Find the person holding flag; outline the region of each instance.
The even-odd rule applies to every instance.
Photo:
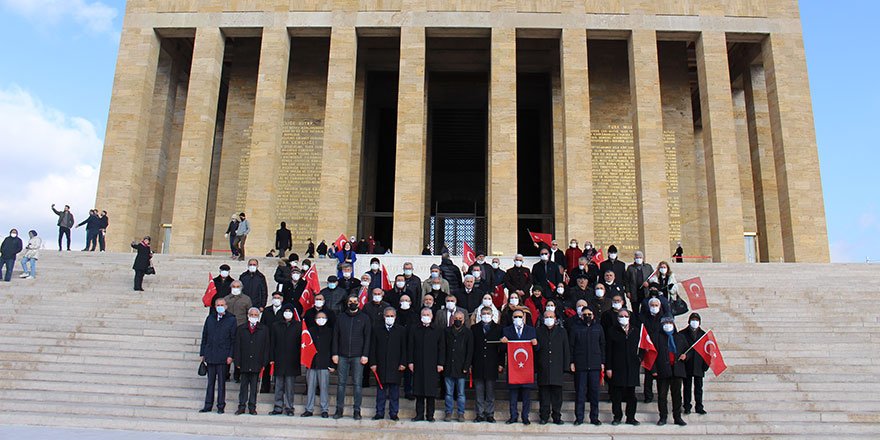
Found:
[[[706,413],[703,403],[703,380],[705,373],[709,366],[701,357],[692,350],[687,353],[687,357],[685,361],[685,368],[686,374],[684,379],[683,394],[683,414],[690,414],[691,410],[691,401],[692,395],[695,408],[695,412],[702,415]],[[685,329],[679,330],[679,334],[684,336],[685,344],[690,348],[707,333],[701,327],[701,316],[697,313],[691,313],[688,319],[689,325]]]
[[[300,362],[305,364],[306,369],[307,395],[306,399],[305,410],[300,417],[312,417],[315,401],[316,391],[320,387],[321,418],[329,418],[329,374],[334,371],[331,356],[333,336],[333,327],[329,320],[326,309],[316,313],[314,326],[305,327],[311,337],[314,348],[314,355],[310,364],[306,364],[302,358]]]
[[[667,397],[670,392],[672,396],[672,412],[675,425],[686,426],[686,422],[681,418],[682,398],[681,388],[683,379],[686,375],[685,363],[686,357],[684,353],[687,348],[684,336],[675,332],[674,318],[666,316],[661,319],[662,328],[653,339],[657,353],[657,358],[650,373],[657,380],[659,420],[656,425],[661,426],[667,423],[668,410]]]
[[[335,256],[338,262],[339,269],[337,275],[338,278],[343,278],[343,264],[349,264],[353,270],[357,258],[357,254],[352,248],[352,244],[346,241],[341,246],[336,248],[337,250]],[[339,238],[344,240],[344,236]]]
[[[288,416],[294,416],[294,384],[296,377],[301,374],[300,359],[300,347],[302,343],[302,327],[301,322],[295,319],[294,308],[292,304],[283,304],[281,315],[283,319],[274,323],[271,328],[271,344],[270,361],[275,364],[271,368],[275,381],[274,409],[268,414],[273,415],[284,414]]]
[[[562,268],[556,263],[550,260],[550,249],[541,249],[539,252],[540,260],[533,265],[531,272],[533,279],[533,285],[542,287],[544,292],[551,292],[555,291],[555,287],[563,283],[563,275]]]
[[[236,280],[230,275],[230,266],[227,264],[223,264],[219,266],[219,275],[213,278],[214,294],[211,299],[216,296],[217,297],[223,298],[227,296],[231,293],[231,283]]]
[[[365,273],[370,275],[371,281],[369,287],[371,291],[376,288],[380,288],[384,289],[387,284],[390,290],[390,285],[385,278],[388,273],[384,273],[381,262],[378,257],[373,257],[370,261],[370,269]]]
[[[637,406],[635,394],[635,387],[639,384],[640,350],[640,326],[638,320],[633,318],[628,309],[620,309],[617,315],[617,324],[612,326],[607,332],[606,349],[606,367],[605,374],[609,382],[613,416],[612,425],[619,425],[623,417],[621,405],[622,400],[626,400],[626,423],[632,425],[640,425],[635,417]]]
[[[521,420],[524,425],[530,425],[529,415],[531,402],[530,394],[535,385],[534,370],[534,351],[539,349],[536,331],[534,327],[527,325],[524,312],[520,310],[514,310],[512,316],[512,325],[505,327],[502,332],[501,342],[507,345],[507,351],[509,403],[510,418],[506,421],[506,425],[516,423],[520,415],[518,408],[518,402],[522,401],[521,414]]]
[[[399,386],[406,363],[406,329],[396,322],[396,310],[392,307],[386,306],[383,312],[383,321],[373,326],[371,343],[370,366],[371,372],[377,380],[379,388],[376,397],[376,412],[372,420],[382,420],[385,414],[386,400],[388,403],[389,418],[394,421],[398,421],[399,403]]]
[[[633,311],[638,314],[644,300],[647,296],[647,292],[649,287],[649,279],[655,275],[653,267],[648,263],[644,261],[644,255],[642,251],[638,250],[634,254],[633,263],[627,268],[623,279],[624,289],[632,305]]]

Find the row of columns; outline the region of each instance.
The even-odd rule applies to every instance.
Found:
[[[816,149],[802,43],[798,35],[774,34],[765,38],[763,51],[772,142],[770,153],[778,186],[763,185],[768,221],[773,221],[777,209],[785,261],[827,261],[827,240],[821,196]],[[113,212],[121,241],[111,246],[120,251],[125,240],[136,237],[134,200],[140,189],[143,154],[160,41],[152,29],[124,29],[118,63],[98,195],[100,205]],[[696,43],[713,260],[735,262],[744,261],[743,229],[733,110],[725,33],[712,31],[702,32]],[[209,179],[225,39],[219,27],[197,28],[187,102],[174,207],[172,253],[202,254]],[[630,88],[641,245],[649,255],[668,256],[670,240],[656,31],[633,30],[629,39]],[[422,247],[426,217],[426,113],[425,27],[401,27],[394,218],[394,252],[417,255]],[[253,230],[248,244],[259,250],[272,247],[276,189],[290,54],[290,35],[286,27],[263,28],[245,209]],[[349,184],[353,138],[358,33],[354,27],[334,27],[331,31],[321,179],[316,237],[329,239],[354,232],[347,212],[356,199]],[[490,252],[513,254],[517,245],[517,183],[516,164],[516,28],[491,29],[491,78],[489,99],[488,214]],[[587,30],[563,29],[560,47],[564,134],[563,150],[564,188],[556,204],[566,229],[556,233],[562,238],[588,238],[594,235],[592,183],[580,170],[591,169],[589,74],[587,64]]]

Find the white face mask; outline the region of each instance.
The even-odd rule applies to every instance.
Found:
[[[375,263],[372,263],[370,266],[372,270],[379,270],[379,264]]]
[[[571,243],[570,244],[570,248],[576,248],[577,246],[577,244],[573,242]]]
[[[360,285],[363,287],[368,287],[370,285],[370,281],[361,281]]]
[[[641,258],[635,258],[634,261],[636,265],[641,265],[643,261],[643,259]]]
[[[250,324],[255,325],[259,322],[259,318],[257,317],[248,317],[248,320]]]
[[[378,303],[382,301],[383,297],[382,295],[374,295],[372,296],[373,302],[374,302]]]
[[[576,313],[577,315],[581,315],[583,308],[583,306],[577,306],[576,309]]]
[[[302,265],[302,269],[303,271],[307,271],[310,267],[311,266],[307,264],[303,264],[305,265]]]
[[[596,289],[595,292],[595,296],[598,298],[603,298],[605,293],[604,289]]]
[[[617,254],[615,253],[611,253],[608,255],[609,259],[614,260],[617,258]]]
[[[485,307],[490,307],[492,304],[492,300],[489,300],[486,299],[482,300],[482,305]]]
[[[557,287],[557,293],[562,294],[564,294],[565,290],[565,287],[561,285]]]
[[[513,319],[514,325],[518,327],[522,327],[523,325],[523,318],[519,317],[514,317]]]
[[[591,249],[592,247],[592,246],[588,244],[588,245],[585,246],[585,249]]]
[[[540,257],[541,260],[544,261],[548,261],[549,259],[549,255],[547,254],[541,254]]]
[[[659,269],[659,273],[665,275],[667,273],[668,269],[666,267],[662,267],[660,268]]]
[[[433,279],[439,278],[439,272],[431,272],[431,278],[435,278]]]
[[[316,307],[320,307],[319,308],[324,306],[325,302],[324,300],[316,300],[314,304]]]
[[[432,290],[440,290],[441,286],[441,284],[437,283],[433,284],[432,285]]]
[[[429,316],[423,316],[425,315],[421,316],[421,322],[424,324],[430,324],[431,322],[431,317]]]
[[[693,329],[695,330],[699,328],[700,324],[700,322],[695,320],[693,320],[689,322],[689,326]]]
[[[618,322],[621,324],[619,325],[625,326],[629,324],[629,317],[618,317]]]
[[[454,302],[446,302],[446,308],[451,311],[451,310],[455,310],[456,306],[456,303]]]
[[[278,307],[282,304],[282,299],[277,298],[273,298],[272,301],[273,306]]]
[[[292,267],[296,267],[298,265],[298,261],[290,261],[290,266]]]
[[[476,278],[480,278],[481,274],[481,272],[479,271],[475,271],[471,274]]]
[[[670,333],[671,332],[674,330],[674,325],[670,324],[664,324],[663,327],[664,332]]]
[[[580,265],[578,266],[580,270],[584,270],[586,266],[582,264],[578,264]]]
[[[403,310],[409,310],[412,303],[403,301],[404,302],[400,302],[400,308]]]
[[[242,289],[240,288],[232,288],[231,291],[232,294],[235,295],[239,295],[242,293]]]
[[[14,238],[15,238],[19,235],[16,233],[11,233],[10,236]]]
[[[410,269],[404,269],[404,275],[408,277],[412,275],[413,271]]]
[[[248,267],[248,271],[252,273],[256,272],[257,268],[257,266],[253,265],[249,265]]]
[[[291,320],[293,317],[293,312],[288,310],[283,313],[283,316],[285,320]]]
[[[555,319],[553,318],[544,318],[544,325],[548,327],[552,327],[555,323]]]
[[[295,281],[299,281],[301,277],[300,273],[293,273],[292,276],[292,280]]]
[[[387,326],[391,326],[393,325],[395,321],[395,317],[385,317],[384,319],[385,323]]]
[[[327,322],[327,318],[317,318],[316,320],[316,324],[319,326],[324,326]]]
[[[622,309],[623,304],[619,302],[614,302],[613,304],[612,302],[612,307],[614,310],[618,310]]]
[[[500,266],[500,264],[496,262],[494,262],[490,265],[494,268],[492,269],[498,269]]]
[[[546,308],[547,311],[555,311],[556,309],[556,307],[555,306],[551,304],[552,305],[547,305]]]
[[[345,271],[347,272],[343,272],[343,277],[347,279],[351,278],[352,273]]]
[[[485,260],[483,259],[478,259],[476,262],[481,265],[484,264]]]
[[[492,320],[492,315],[488,315],[485,314],[481,315],[481,321],[486,324],[490,323]]]
[[[652,315],[656,315],[660,311],[660,307],[655,306],[651,306],[650,305],[649,310]]]
[[[405,286],[405,282],[403,281],[397,281],[395,284],[398,289],[403,289]]]
[[[229,276],[229,271],[223,270],[225,271],[220,271],[220,276],[225,278]]]
[[[521,267],[523,264],[523,262],[519,260],[515,260],[514,263],[515,267]]]
[[[513,306],[517,306],[519,303],[519,299],[517,298],[512,298],[509,300],[509,304]]]

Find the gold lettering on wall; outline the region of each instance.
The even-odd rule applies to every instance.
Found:
[[[298,246],[305,242],[312,235],[317,226],[317,216],[321,166],[323,154],[323,136],[324,128],[322,119],[295,119],[285,121],[282,137],[282,149],[276,198],[276,213],[279,221],[285,221],[292,234],[293,243]]]
[[[615,244],[618,248],[631,250],[639,248],[638,217],[638,203],[636,189],[636,175],[633,136],[630,124],[612,124],[591,129],[592,151],[592,173],[594,198],[595,230],[594,244],[606,249],[609,244]]]
[[[238,190],[236,196],[236,210],[243,210],[246,205],[248,181],[249,177],[249,167],[252,132],[252,125],[249,125],[246,129],[242,130],[242,138],[244,141],[241,146],[240,153],[240,160],[238,172]]]
[[[681,223],[680,200],[678,170],[676,135],[675,131],[663,131],[663,139],[665,151],[665,165],[667,188],[667,200],[669,220],[669,234],[671,242],[676,242],[681,240]]]

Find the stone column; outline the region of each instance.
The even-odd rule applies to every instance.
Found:
[[[220,29],[215,27],[197,28],[194,45],[193,56],[180,153],[179,171],[177,178],[172,226],[171,252],[177,254],[201,255],[204,238],[207,199],[211,164],[212,160],[217,110],[225,44],[225,39]]]
[[[349,224],[347,214],[351,201],[348,177],[351,167],[352,131],[354,116],[354,98],[355,68],[357,64],[357,35],[354,27],[334,27],[330,35],[330,61],[327,70],[327,103],[324,112],[324,157],[322,161],[320,205],[318,209],[318,237],[334,240],[341,234],[348,236],[355,235],[354,224]]]
[[[631,106],[636,175],[636,191],[639,204],[638,219],[640,246],[649,261],[661,261],[671,254],[670,245],[668,199],[667,194],[665,146],[663,140],[663,117],[661,100],[658,51],[655,30],[633,30],[628,44]]]
[[[126,27],[121,34],[117,63],[97,192],[96,207],[107,211],[113,219],[112,232],[108,237],[107,246],[110,251],[127,251],[130,241],[142,238],[148,231],[137,230],[138,205],[136,201],[141,193],[143,178],[143,157],[147,147],[150,118],[145,116],[151,111],[161,41],[152,28],[132,28]],[[59,210],[64,209],[62,205],[55,208]]]
[[[799,34],[772,34],[763,41],[762,50],[766,79],[776,176],[778,184],[778,196],[782,229],[784,259],[788,262],[826,262],[830,260],[824,205],[808,77],[802,38]]]
[[[737,161],[737,143],[734,124],[733,107],[727,52],[726,37],[723,32],[710,31],[702,33],[696,44],[696,50],[700,95],[703,144],[707,178],[710,226],[713,260],[717,262],[743,262],[745,258],[742,215],[742,196],[740,191],[739,172]]]
[[[562,116],[564,123],[564,199],[556,206],[564,206],[564,230],[557,230],[556,234],[563,240],[578,239],[581,246],[587,241],[594,239],[593,186],[589,173],[592,168],[591,128],[589,79],[587,49],[587,35],[584,29],[563,29],[560,43],[561,53],[561,77],[564,110]]]
[[[421,251],[424,234],[426,183],[426,106],[425,83],[425,29],[421,27],[403,27],[400,31],[400,48],[397,129],[397,146],[394,189],[395,193],[393,227],[394,253],[418,255]]]
[[[250,150],[248,180],[246,191],[246,210],[252,231],[248,238],[247,247],[262,250],[274,248],[274,232],[276,228],[276,195],[281,153],[281,148],[291,46],[291,38],[286,27],[271,27],[263,29],[254,111],[254,116]]]
[[[514,28],[493,28],[491,32],[491,63],[489,109],[488,192],[487,212],[488,216],[488,242],[489,252],[510,255],[516,253],[518,236],[517,167],[516,46],[516,33]]]
[[[756,217],[758,228],[758,241],[760,260],[766,262],[780,262],[783,258],[783,250],[777,181],[774,160],[773,147],[764,70],[761,65],[752,65],[743,70],[743,81],[752,169],[752,176],[755,192]]]

